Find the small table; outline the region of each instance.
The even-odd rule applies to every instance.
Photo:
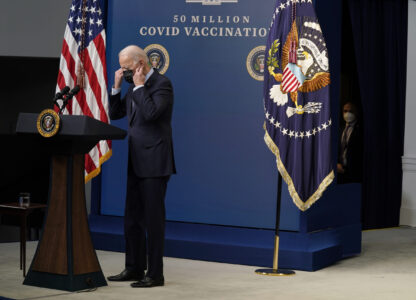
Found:
[[[26,274],[25,270],[26,268],[26,248],[27,218],[31,213],[38,209],[44,209],[48,206],[46,204],[32,203],[28,206],[21,206],[16,201],[12,203],[8,203],[0,204],[0,214],[12,215],[16,215],[20,217],[20,269],[23,270],[23,275],[25,278]]]

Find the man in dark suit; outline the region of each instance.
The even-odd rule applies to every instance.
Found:
[[[124,222],[126,249],[125,269],[120,274],[108,277],[109,281],[137,281],[131,284],[132,287],[148,287],[164,285],[163,268],[164,235],[165,227],[165,208],[164,201],[167,185],[170,175],[176,173],[173,152],[171,123],[173,104],[173,91],[171,81],[149,66],[149,61],[145,52],[137,46],[128,46],[119,53],[120,69],[115,72],[115,81],[110,100],[109,114],[111,119],[119,119],[127,116],[128,128],[128,166],[127,189]],[[123,78],[131,84],[125,96],[121,99],[120,92]]]
[[[343,107],[343,116],[345,123],[341,136],[339,147],[339,151],[337,168],[338,176],[338,183],[362,182],[362,164],[363,150],[362,129],[358,117],[358,111],[356,105],[351,102],[346,102]]]

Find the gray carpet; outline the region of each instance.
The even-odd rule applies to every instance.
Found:
[[[149,289],[133,289],[126,283],[109,283],[109,287],[102,287],[93,292],[71,293],[21,285],[23,278],[19,266],[19,243],[0,244],[0,296],[16,299],[123,299],[182,299],[186,300],[205,299],[255,299],[326,300],[385,299],[416,300],[416,229],[406,228],[389,229],[363,232],[363,250],[360,256],[343,260],[335,265],[316,272],[299,272],[293,277],[272,277],[256,275],[254,267],[169,258],[165,258],[166,286]],[[117,273],[123,268],[124,254],[98,251],[98,256],[105,276]],[[36,242],[29,242],[27,260],[29,264],[36,247]]]

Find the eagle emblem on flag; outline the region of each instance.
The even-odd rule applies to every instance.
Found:
[[[318,113],[323,103],[315,103],[317,102],[308,103],[303,106],[298,104],[298,92],[312,92],[329,85],[330,81],[329,66],[326,47],[320,26],[317,20],[305,20],[302,27],[301,38],[298,37],[298,31],[296,21],[293,22],[292,26],[282,50],[282,60],[283,74],[279,73],[275,73],[275,67],[268,65],[268,70],[271,76],[275,78],[276,82],[282,82],[278,86],[283,94],[290,93],[291,98],[296,107],[288,107],[286,113],[289,118],[295,114],[301,115],[305,113]],[[282,97],[280,94],[270,91],[270,96]]]

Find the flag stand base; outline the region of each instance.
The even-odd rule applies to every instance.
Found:
[[[279,269],[258,269],[254,272],[259,275],[274,276],[289,276],[297,274],[295,272],[291,270]]]

